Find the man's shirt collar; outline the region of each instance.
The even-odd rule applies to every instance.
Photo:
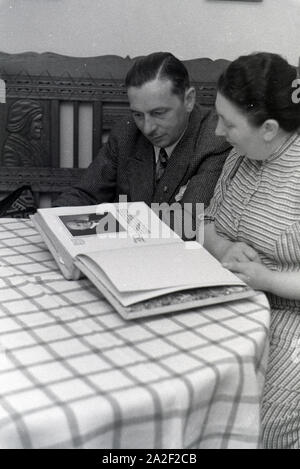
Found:
[[[169,146],[165,147],[165,150],[168,156],[168,160],[170,158],[175,148],[182,138],[187,128],[188,124],[187,125],[179,138],[175,143]],[[153,146],[155,154],[155,159],[156,163],[158,162],[159,154],[161,147]]]

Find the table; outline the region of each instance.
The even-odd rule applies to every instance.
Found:
[[[125,322],[87,280],[67,281],[60,274],[50,254],[29,220],[0,219],[0,448],[188,448],[255,448],[259,446],[259,406],[266,369],[270,312],[265,296],[261,293],[250,299],[169,315]]]

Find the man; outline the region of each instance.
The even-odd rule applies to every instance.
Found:
[[[128,73],[125,82],[132,116],[117,124],[111,133],[107,144],[102,147],[97,157],[87,170],[83,179],[79,185],[60,196],[54,205],[87,205],[118,201],[120,196],[127,196],[127,201],[145,201],[147,205],[178,202],[194,206],[198,202],[208,205],[230,147],[223,138],[214,136],[217,120],[214,111],[195,105],[195,89],[190,86],[188,73],[183,63],[169,53],[159,52],[137,60]]]

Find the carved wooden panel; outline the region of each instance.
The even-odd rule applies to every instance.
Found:
[[[50,155],[51,151],[50,144],[50,116],[49,102],[41,102],[38,100],[26,98],[18,99],[13,99],[8,96],[6,105],[0,106],[1,129],[0,133],[1,149],[1,165],[10,167],[17,166],[34,166],[38,167],[51,166],[51,160]]]
[[[40,193],[60,193],[64,188],[69,187],[74,183],[78,182],[84,171],[83,169],[59,168],[48,168],[26,167],[1,167],[1,189],[4,191],[9,191],[24,184],[31,185],[34,191]]]

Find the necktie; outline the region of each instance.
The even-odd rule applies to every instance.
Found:
[[[161,148],[159,152],[159,155],[156,167],[156,182],[157,184],[163,175],[168,162],[168,156],[166,150],[163,148]]]

